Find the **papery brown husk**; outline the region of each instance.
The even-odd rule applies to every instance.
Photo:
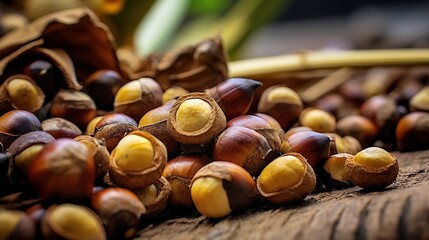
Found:
[[[305,173],[302,177],[299,182],[292,186],[286,189],[280,191],[274,192],[266,192],[261,188],[259,178],[257,180],[256,185],[258,190],[261,195],[271,202],[275,204],[280,204],[293,203],[299,201],[303,199],[313,191],[316,185],[316,177],[313,169],[302,155],[297,153],[288,153],[284,155],[290,155],[294,156],[300,160],[304,164],[305,168]]]
[[[110,157],[110,164],[109,175],[112,182],[120,186],[132,189],[144,188],[145,187],[156,182],[162,175],[162,173],[167,162],[167,150],[164,144],[150,133],[142,131],[135,131],[128,134],[129,135],[136,135],[148,139],[152,144],[154,150],[153,161],[153,165],[149,168],[142,171],[136,172],[124,172],[120,169],[118,167],[113,159],[115,154],[116,149],[113,150]]]
[[[18,109],[20,109],[13,105],[11,101],[8,90],[8,85],[12,80],[17,79],[24,79],[28,81],[33,84],[36,89],[37,93],[37,98],[31,100],[36,102],[38,102],[37,103],[34,109],[22,109],[34,113],[36,113],[41,108],[43,104],[45,99],[45,95],[42,90],[36,83],[36,82],[29,77],[25,75],[19,74],[15,75],[13,75],[6,79],[2,84],[0,88],[0,114],[3,114],[11,110]]]
[[[110,154],[104,144],[104,140],[93,137],[86,135],[82,135],[74,138],[76,140],[83,143],[88,147],[89,151],[93,153],[93,157],[95,164],[95,170],[96,174],[95,175],[96,179],[103,178],[106,174],[109,168],[109,160]]]
[[[385,187],[391,184],[396,180],[399,170],[399,165],[395,155],[391,153],[389,153],[392,157],[394,161],[390,164],[386,166],[378,168],[371,168],[363,166],[358,164],[351,158],[347,158],[345,165],[346,172],[352,182],[356,185],[363,188],[368,189],[380,189]]]
[[[36,46],[40,46],[51,49],[62,49],[70,56],[76,71],[77,79],[84,80],[92,73],[97,70],[108,69],[116,71],[120,73],[128,80],[128,76],[120,68],[119,60],[116,56],[115,48],[115,44],[111,33],[107,26],[100,22],[93,12],[86,8],[77,8],[58,12],[44,16],[21,28],[7,34],[0,39],[0,72],[4,70],[7,64],[12,60],[29,49]],[[66,66],[61,63],[60,67],[68,69],[70,65]]]
[[[195,45],[179,48],[169,52],[162,56],[158,63],[156,64],[155,77],[163,89],[165,90],[172,86],[179,86],[190,91],[202,91],[207,88],[213,87],[218,83],[225,80],[228,75],[227,61],[221,37],[219,35],[202,41]]]
[[[167,127],[170,134],[174,138],[179,142],[185,144],[204,144],[209,142],[221,133],[225,129],[226,125],[226,119],[225,115],[213,98],[208,94],[197,92],[192,93],[188,94],[182,96],[178,98],[170,111],[167,123]],[[184,131],[177,126],[176,119],[176,113],[181,104],[185,101],[190,99],[200,99],[207,102],[212,108],[209,119],[204,127],[192,132],[188,132]]]
[[[131,132],[138,130],[139,129],[135,126],[129,123],[125,122],[117,122],[115,123],[111,123],[96,129],[95,132],[94,137],[99,139],[103,139],[105,142],[106,147],[109,152],[112,152],[113,150],[121,139],[126,135]]]
[[[42,121],[42,130],[49,133],[50,134],[56,139],[61,138],[74,138],[80,135],[82,135],[82,131],[74,124],[66,119],[57,117],[52,117],[54,118],[49,118]]]

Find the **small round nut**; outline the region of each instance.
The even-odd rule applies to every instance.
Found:
[[[279,204],[290,203],[302,200],[313,191],[316,185],[316,179],[315,174],[312,168],[301,154],[297,153],[287,153],[275,159],[263,169],[257,180],[257,188],[261,195],[268,199],[271,203]]]
[[[359,152],[351,159],[347,159],[345,165],[346,172],[352,182],[358,186],[367,189],[376,189],[383,188],[393,183],[396,179],[399,169],[399,165],[396,156],[379,147],[369,147]]]
[[[336,128],[336,120],[334,116],[330,113],[326,111],[320,109],[314,108],[307,108],[309,109],[304,109],[301,113],[299,120],[302,126],[308,127],[317,132],[334,132]]]

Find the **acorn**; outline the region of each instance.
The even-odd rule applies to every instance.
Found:
[[[209,142],[221,133],[225,129],[226,123],[226,118],[223,112],[215,101],[210,95],[203,93],[195,92],[180,97],[174,104],[170,111],[167,123],[167,127],[170,134],[174,138],[179,142],[185,144],[204,144]]]
[[[109,172],[110,180],[116,185],[132,189],[143,188],[157,181],[161,176],[167,161],[167,150],[162,142],[148,132],[140,131],[133,131],[120,140],[118,144],[112,152],[110,158],[110,167]]]
[[[390,153],[383,149],[378,147],[369,147],[359,152],[352,158],[347,158],[345,164],[345,168],[347,175],[354,184],[365,189],[378,189],[386,187],[393,183],[396,179],[399,171],[399,167],[398,162],[394,154]]]
[[[93,194],[91,198],[91,207],[100,218],[106,230],[107,236],[110,239],[130,239],[135,235],[142,216],[146,211],[145,207],[138,197],[131,191],[124,188],[113,187],[104,189]]]
[[[114,111],[118,113],[122,113],[127,115],[134,119],[135,121],[139,121],[144,114],[153,109],[162,105],[162,90],[159,84],[154,80],[150,78],[141,78],[127,83],[120,88],[116,94],[114,100]]]
[[[91,210],[81,205],[69,204],[62,204],[60,205],[54,205],[49,208],[43,218],[41,222],[43,239],[85,239],[104,240],[106,237],[100,218]]]
[[[36,235],[36,230],[35,225],[32,219],[27,215],[23,212],[15,210],[0,209],[0,239],[9,240],[15,239],[30,240],[35,239]]]
[[[320,179],[325,186],[331,189],[339,189],[346,188],[352,186],[350,179],[345,169],[345,164],[346,160],[353,157],[353,155],[348,153],[339,153],[330,156],[325,162],[322,168],[320,169],[319,174]]]
[[[81,201],[89,198],[94,184],[95,172],[93,156],[84,144],[71,139],[63,138],[47,144],[43,148],[32,161],[28,174],[29,179],[35,191],[44,199],[56,199],[64,201]]]
[[[225,115],[228,120],[241,115],[247,114],[252,104],[256,88],[262,85],[262,83],[251,79],[239,78],[231,78],[217,84],[215,87],[205,90],[205,92],[213,97],[225,114]]]
[[[0,142],[2,146],[4,152],[16,138],[17,139],[19,136],[32,131],[36,131],[41,130],[41,124],[39,120],[35,115],[30,112],[23,110],[13,110],[3,114],[0,118]]]
[[[50,118],[43,120],[41,124],[42,130],[50,134],[55,138],[57,139],[62,138],[74,138],[80,135],[82,135],[82,131],[73,123],[63,118],[57,117],[52,117],[54,118]]]
[[[256,196],[256,190],[255,183],[250,174],[241,167],[233,163],[220,161],[217,161],[210,163],[198,170],[191,182],[191,196],[197,210],[202,214],[210,218],[221,218],[230,214],[231,212],[245,209],[252,203]]]
[[[303,199],[314,190],[316,183],[316,177],[312,167],[308,163],[303,155],[296,153],[287,153],[275,159],[265,167],[257,179],[257,188],[260,194],[269,201],[276,204],[294,203]]]
[[[168,180],[171,186],[171,194],[169,198],[169,204],[174,207],[190,207],[194,206],[192,201],[190,187],[191,180],[199,169],[211,162],[211,159],[205,155],[201,154],[188,154],[186,155],[181,155],[169,160],[163,172],[163,176]]]
[[[52,104],[49,113],[51,117],[60,117],[70,121],[81,129],[85,129],[89,122],[97,115],[97,111],[96,106],[93,100],[85,93],[77,90],[71,89],[63,89],[57,93],[52,101]]]
[[[280,124],[285,131],[290,128],[296,123],[303,108],[303,103],[299,95],[292,89],[282,85],[274,85],[264,90],[260,98],[259,103],[257,109],[258,112],[265,113],[275,118]]]
[[[28,112],[37,113],[42,106],[45,99],[45,95],[38,85],[29,77],[25,75],[13,75],[5,80],[2,84],[0,88],[0,113],[5,113],[8,111],[16,109],[30,111]]]
[[[366,117],[358,115],[353,115],[342,118],[338,121],[337,126],[337,133],[341,136],[351,136],[357,139],[363,147],[367,147],[373,144],[375,140],[378,135],[379,131],[376,125]]]
[[[267,159],[272,150],[268,142],[265,137],[253,130],[245,127],[234,126],[228,128],[219,135],[216,140],[213,149],[213,161],[225,161],[234,163],[242,167],[246,170],[253,176],[258,175],[268,162],[269,162],[273,159]]]
[[[100,139],[104,139],[107,148],[110,153],[113,150],[121,139],[127,134],[133,131],[138,130],[137,123],[134,119],[124,114],[120,113],[111,113],[107,114],[98,121],[95,127],[94,137]]]
[[[304,131],[293,134],[283,141],[281,146],[281,150],[282,154],[294,152],[299,153],[304,156],[310,165],[315,168],[321,164],[323,164],[330,154],[331,142],[331,138],[325,134],[319,133],[312,131]]]

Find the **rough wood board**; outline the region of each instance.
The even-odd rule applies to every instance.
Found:
[[[276,207],[267,205],[258,205],[244,212],[233,215],[220,220],[212,220],[194,213],[167,216],[163,219],[145,227],[139,234],[139,239],[213,239],[217,240],[230,239],[358,239],[366,240],[381,239],[429,239],[429,151],[407,153],[395,153],[400,163],[400,171],[397,181],[383,191],[373,192],[366,192],[357,187],[341,190],[315,193],[307,197],[304,201],[297,205]]]

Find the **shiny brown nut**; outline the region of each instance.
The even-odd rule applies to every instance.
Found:
[[[167,161],[167,150],[162,142],[148,132],[140,131],[135,131],[128,134],[123,138],[119,142],[115,149],[111,152],[109,175],[112,182],[117,185],[120,186],[133,189],[145,187],[156,182],[161,176]]]
[[[221,133],[225,128],[226,122],[226,118],[223,112],[213,98],[208,94],[196,92],[184,95],[177,99],[170,111],[167,123],[167,127],[170,134],[174,138],[179,142],[185,144],[204,144],[209,142]]]
[[[2,146],[2,150],[5,151],[15,139],[24,134],[33,131],[41,130],[41,124],[39,120],[35,115],[30,112],[23,110],[13,110],[3,114],[0,118],[0,141]]]
[[[116,94],[120,88],[125,82],[118,72],[111,70],[98,70],[89,75],[88,77],[83,83],[83,88],[86,93],[93,99],[98,109],[102,109],[108,111],[113,110],[113,106],[114,100]]]
[[[281,141],[282,140],[284,139],[285,132],[277,120],[271,116],[267,114],[261,113],[255,113],[254,115],[263,119],[269,123],[271,127],[275,129],[277,132]]]
[[[396,138],[397,146],[400,151],[412,151],[428,149],[429,143],[429,113],[423,112],[413,112],[404,116],[398,123],[395,133]]]
[[[251,79],[239,78],[231,78],[221,82],[214,87],[206,90],[205,92],[213,97],[225,114],[225,115],[228,120],[241,115],[247,114],[252,104],[256,88],[262,85],[262,83]]]
[[[174,207],[190,207],[194,206],[191,196],[190,185],[192,179],[198,170],[204,166],[211,162],[211,159],[205,155],[201,154],[189,154],[185,155],[181,155],[169,160],[164,170],[163,175],[169,182],[171,186],[172,190],[169,199],[169,204]]]
[[[129,239],[134,237],[142,215],[146,212],[146,210],[143,204],[137,196],[131,191],[124,188],[113,187],[104,189],[93,194],[91,198],[91,207],[100,218],[106,230],[107,236],[110,239]]]
[[[50,118],[43,120],[41,124],[42,130],[50,134],[55,138],[57,139],[62,138],[74,138],[80,135],[82,135],[82,132],[76,125],[69,121],[63,118],[57,117],[52,117],[54,118]]]
[[[299,201],[303,199],[314,190],[316,183],[316,179],[315,174],[312,168],[301,154],[297,153],[287,153],[277,158],[265,167],[257,179],[257,188],[260,194],[272,203],[278,204],[291,203]],[[278,180],[282,178],[282,182]]]
[[[210,163],[198,170],[191,182],[191,196],[197,210],[202,214],[210,218],[221,218],[227,216],[233,211],[243,210],[249,206],[253,201],[256,195],[256,189],[254,181],[248,172],[234,163],[219,161],[214,162]]]
[[[342,136],[351,136],[357,139],[361,143],[362,147],[367,147],[373,144],[379,132],[379,130],[375,124],[367,118],[359,115],[353,115],[342,118],[338,121],[337,126],[337,133]]]
[[[45,199],[57,199],[65,201],[79,201],[87,199],[90,197],[94,184],[95,172],[93,156],[84,144],[71,139],[63,138],[65,139],[59,139],[53,142],[46,144],[37,156],[32,161],[28,174],[29,179],[34,189],[38,195]]]
[[[23,73],[33,79],[37,84],[43,91],[46,96],[46,100],[51,100],[54,96],[61,88],[63,84],[61,72],[56,68],[54,64],[47,60],[42,59],[38,59],[30,63],[24,68]]]

